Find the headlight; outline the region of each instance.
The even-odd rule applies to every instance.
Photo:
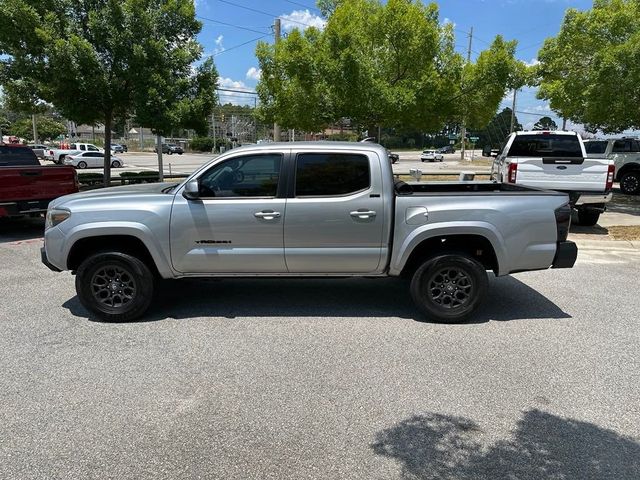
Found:
[[[46,230],[59,224],[65,220],[70,217],[71,213],[67,210],[57,209],[49,209],[46,214],[45,229]]]

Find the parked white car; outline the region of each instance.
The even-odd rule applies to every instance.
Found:
[[[436,150],[424,150],[422,154],[421,155],[421,161],[423,162],[427,161],[432,162],[437,161],[442,162],[444,158],[444,155]]]
[[[92,144],[84,143],[70,143],[66,149],[46,149],[44,152],[44,159],[52,161],[57,164],[63,164],[65,158],[70,155],[75,155],[84,152],[104,152],[104,150]]]
[[[64,159],[64,164],[72,166],[79,169],[92,168],[102,168],[104,165],[104,152],[86,151],[73,155],[67,155]],[[111,155],[111,168],[119,168],[125,165],[123,161],[120,157]]]

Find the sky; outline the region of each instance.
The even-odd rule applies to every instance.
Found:
[[[254,53],[258,39],[272,43],[274,18],[280,17],[284,34],[294,28],[306,28],[306,24],[322,28],[323,22],[313,0],[195,0],[198,19],[204,24],[198,40],[204,45],[204,56],[212,55],[220,76],[219,88],[253,91],[259,79],[258,63]],[[436,2],[439,7],[441,22],[452,22],[455,27],[457,50],[466,55],[469,29],[473,26],[472,58],[488,47],[495,35],[500,34],[508,40],[518,40],[517,58],[530,64],[536,62],[537,52],[546,38],[557,35],[567,7],[582,10],[591,8],[593,0],[443,0]],[[516,109],[519,122],[528,130],[543,115],[551,116],[561,126],[561,121],[551,111],[547,102],[536,99],[536,89],[526,88],[518,92]],[[244,103],[253,104],[253,96],[220,91],[221,103]],[[500,108],[511,106],[512,96],[506,95]]]

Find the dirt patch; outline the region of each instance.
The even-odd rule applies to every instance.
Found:
[[[612,226],[608,227],[608,231],[609,235],[615,240],[619,240],[634,241],[640,240],[640,226]]]

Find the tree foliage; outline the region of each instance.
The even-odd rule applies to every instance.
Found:
[[[171,109],[201,114],[204,104],[186,107],[174,98],[165,96],[170,89],[164,89],[164,82],[183,79],[189,76],[191,64],[201,56],[201,47],[195,38],[202,26],[195,18],[195,8],[192,0],[95,0],[89,1],[61,0],[0,0],[0,9],[3,13],[3,24],[0,30],[0,79],[7,90],[28,103],[43,100],[52,104],[65,117],[78,123],[103,123],[105,127],[105,182],[109,182],[109,148],[112,123],[115,117],[125,118],[145,102],[153,107],[158,116]],[[215,71],[211,68],[209,77],[215,76]],[[192,86],[184,88],[188,93]]]
[[[558,36],[547,39],[538,54],[539,64],[537,68],[540,79],[539,98],[548,100],[552,109],[573,122],[586,124],[591,130],[600,129],[606,132],[618,132],[628,128],[640,128],[640,110],[636,107],[640,101],[640,24],[637,20],[640,16],[640,3],[636,0],[594,0],[593,8],[587,11],[567,10]]]
[[[37,131],[40,140],[52,140],[61,135],[67,132],[67,128],[63,123],[46,116],[37,116]],[[10,134],[33,142],[33,126],[31,118],[24,118],[13,123],[9,129]]]
[[[495,148],[499,146],[510,133],[511,118],[512,114],[512,109],[507,107],[498,113],[494,115],[486,127],[479,132],[479,140],[476,144],[477,147],[481,148],[487,145]],[[519,131],[523,130],[523,126],[519,122],[517,116],[514,119],[514,131]]]
[[[261,42],[257,48],[257,55],[263,74],[257,88],[261,102],[261,112],[265,120],[277,122],[286,128],[317,130],[344,117],[350,118],[353,125],[369,128],[376,126],[412,128],[424,131],[439,131],[447,121],[459,121],[464,115],[473,126],[483,127],[494,115],[508,85],[514,82],[518,65],[514,58],[515,44],[497,37],[488,49],[480,54],[475,63],[466,65],[463,57],[456,52],[453,25],[440,23],[437,6],[414,0],[342,0],[322,3],[321,8],[329,15],[323,31],[311,27],[303,32],[295,29],[275,46]]]
[[[558,126],[554,120],[547,116],[543,116],[533,125],[533,130],[557,130]]]

